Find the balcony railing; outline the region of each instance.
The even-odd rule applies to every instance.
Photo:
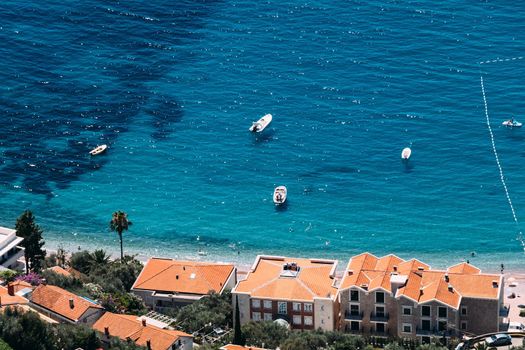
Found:
[[[363,312],[347,311],[345,313],[345,319],[348,320],[362,320],[363,318]]]
[[[370,315],[370,319],[371,321],[382,322],[387,322],[389,318],[389,314],[385,312],[380,313],[374,312],[373,311]]]
[[[419,336],[443,336],[448,337],[455,336],[456,332],[453,330],[438,330],[437,328],[425,329],[421,329],[420,327],[416,327],[416,335]]]

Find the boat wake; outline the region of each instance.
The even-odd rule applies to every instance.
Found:
[[[496,147],[494,135],[492,129],[488,112],[488,108],[485,91],[483,77],[481,75],[480,80],[483,98],[486,122],[490,137],[492,146],[492,148],[499,171],[500,177],[501,182],[505,192],[506,197],[512,213],[513,218],[518,228],[518,235],[516,239],[520,242],[525,253],[525,240],[523,236],[513,203],[511,199],[507,185],[505,179],[502,167],[500,162],[498,153]]]

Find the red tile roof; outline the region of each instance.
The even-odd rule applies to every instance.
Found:
[[[132,287],[134,289],[195,294],[207,295],[210,291],[221,292],[235,269],[234,265],[230,264],[211,263],[188,261],[181,261],[169,259],[151,258],[146,265]]]
[[[334,285],[334,274],[337,261],[330,260],[303,259],[269,256],[258,256],[254,265],[245,280],[239,282],[233,291],[240,293],[249,293],[252,297],[270,299],[311,301],[316,297],[329,298],[334,298],[338,289]],[[296,263],[299,268],[296,276],[288,276],[283,273],[283,265],[292,263]]]
[[[65,269],[59,266],[54,266],[52,267],[51,267],[47,270],[50,270],[56,273],[57,274],[62,275],[66,277],[70,277],[71,275],[71,273]]]
[[[17,295],[11,295],[8,293],[8,289],[2,286],[0,286],[0,307],[3,307],[9,305],[23,304],[27,304],[28,302],[29,301],[25,298]]]
[[[219,348],[222,350],[264,350],[266,349],[256,347],[248,346],[243,346],[231,344],[229,344]]]
[[[467,263],[461,263],[450,267],[447,271],[431,270],[430,266],[415,259],[405,261],[395,256],[391,255],[382,258],[378,258],[368,253],[364,253],[351,258],[340,286],[340,290],[357,287],[369,290],[382,289],[392,293],[392,285],[390,279],[392,275],[401,275],[406,276],[406,283],[398,288],[395,297],[405,296],[419,303],[426,303],[434,300],[458,309],[462,297],[497,299],[501,285],[501,275],[481,274],[481,270]]]
[[[85,312],[90,308],[103,309],[102,306],[93,303],[83,298],[58,287],[49,285],[39,285],[33,292],[31,298],[31,302],[37,305],[45,308],[59,315],[74,321],[78,321]],[[70,307],[70,299],[73,299],[73,308]]]
[[[106,312],[100,319],[95,322],[92,328],[104,334],[107,326],[110,336],[118,337],[124,340],[130,339],[140,346],[146,346],[149,339],[152,350],[164,350],[171,349],[171,346],[181,337],[191,337],[191,335],[179,331],[162,329],[148,324],[144,326],[138,316],[117,314]]]

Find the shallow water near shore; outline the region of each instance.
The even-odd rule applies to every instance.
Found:
[[[107,230],[112,211],[125,210],[134,224],[124,235],[126,251],[141,254],[250,264],[258,253],[340,259],[343,266],[351,255],[366,251],[379,255],[393,253],[403,258],[416,257],[438,268],[465,260],[491,271],[523,269],[524,264],[519,219],[525,216],[525,129],[502,128],[501,122],[511,116],[525,122],[523,36],[524,8],[489,2],[359,2],[188,1],[120,2],[87,0],[81,3],[6,1],[0,10],[1,85],[0,170],[0,224],[12,227],[23,209],[33,209],[50,248],[62,245],[72,252],[80,247],[118,250],[117,235]],[[480,81],[482,75],[497,150],[518,223],[514,221],[499,175],[487,127]],[[261,134],[249,134],[248,126],[267,112],[273,115],[273,123]],[[287,185],[288,204],[277,209],[271,201],[274,186]],[[87,151],[102,143],[109,145],[107,153],[91,158]],[[412,156],[408,163],[400,160],[402,148],[411,146]]]

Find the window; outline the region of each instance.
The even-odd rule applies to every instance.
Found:
[[[360,323],[356,321],[352,321],[350,325],[350,329],[353,331],[359,331],[360,329]]]
[[[267,309],[272,309],[272,301],[270,300],[264,300],[263,305],[264,303],[264,308]]]
[[[264,321],[272,321],[273,319],[273,315],[270,313],[264,313]]]
[[[421,339],[422,344],[430,344],[431,340],[431,338],[427,336],[423,336]]]
[[[461,324],[461,330],[467,330],[467,323],[466,321],[462,321]]]
[[[402,309],[402,314],[405,315],[411,315],[412,313],[412,308],[409,306],[403,306]]]
[[[301,310],[301,303],[298,303],[294,302],[293,305],[293,311],[298,312],[302,311]]]
[[[287,314],[287,303],[285,302],[278,302],[278,313],[281,314]]]
[[[376,306],[375,311],[376,309],[376,316],[379,317],[384,317],[385,315],[385,307],[383,306]]]
[[[385,333],[385,324],[383,323],[377,323],[376,326],[376,332],[381,333]]]
[[[257,312],[253,312],[252,315],[252,320],[255,321],[260,321],[261,319],[261,313]]]
[[[359,315],[359,304],[351,304],[350,307],[350,315],[355,315],[355,316]]]
[[[462,316],[466,316],[467,314],[467,308],[468,307],[465,306],[461,307],[461,314]]]
[[[312,312],[313,310],[313,304],[309,303],[305,303],[304,305],[303,303],[304,311],[305,312]]]
[[[412,326],[411,324],[403,323],[402,328],[402,332],[405,333],[412,333]]]
[[[376,303],[384,303],[385,301],[385,297],[384,292],[377,292],[375,293],[376,297]]]
[[[446,331],[447,329],[447,322],[445,321],[438,321],[438,331]]]
[[[438,307],[438,317],[441,318],[447,318],[447,308],[445,307]]]
[[[252,308],[260,308],[260,300],[258,299],[252,299]]]
[[[302,324],[302,319],[301,315],[294,315],[293,318],[293,324],[298,325]]]
[[[431,323],[430,320],[422,320],[421,323],[421,329],[425,331],[430,331],[431,327]]]
[[[431,315],[431,310],[430,306],[422,306],[421,313],[422,316],[430,317]]]
[[[304,325],[310,326],[313,325],[313,320],[312,316],[304,316]]]
[[[350,293],[350,301],[359,301],[359,291],[357,290],[351,290]]]

